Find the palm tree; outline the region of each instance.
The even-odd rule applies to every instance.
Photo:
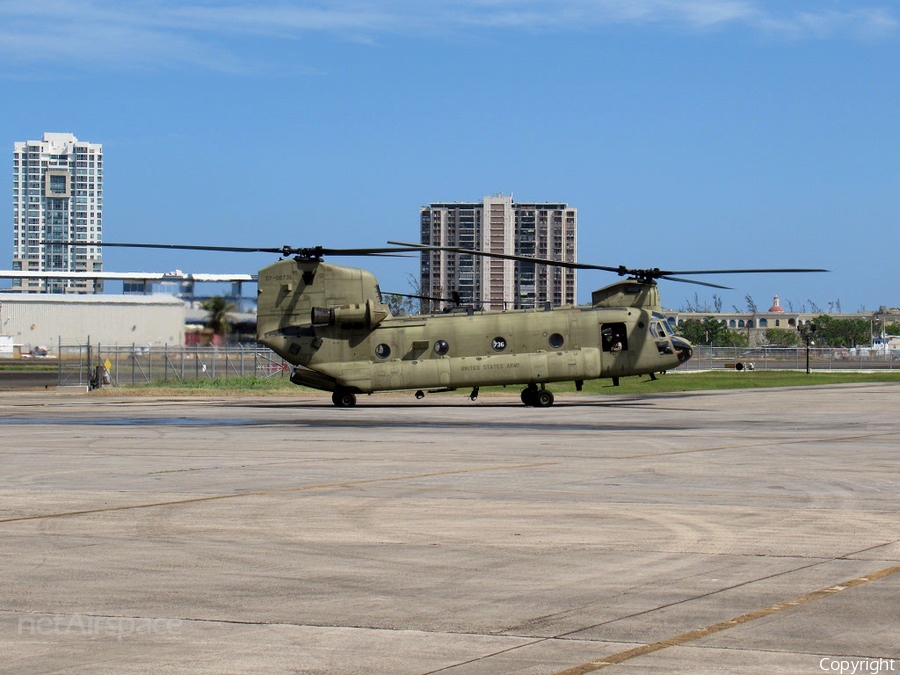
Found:
[[[223,338],[230,332],[231,328],[228,315],[236,311],[238,306],[221,296],[215,296],[207,300],[200,302],[200,308],[209,313],[205,324],[208,329],[212,330],[213,334]]]

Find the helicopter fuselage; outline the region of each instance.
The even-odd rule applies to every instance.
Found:
[[[690,357],[691,345],[672,334],[659,311],[656,285],[621,282],[595,292],[593,306],[532,310],[479,311],[463,308],[440,314],[392,317],[382,303],[375,276],[364,270],[299,258],[283,260],[259,271],[258,339],[296,367],[292,382],[334,392],[361,393],[394,390],[438,390],[516,384],[543,388],[546,383],[621,377],[656,373],[672,369]]]

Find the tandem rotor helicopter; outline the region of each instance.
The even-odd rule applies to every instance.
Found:
[[[526,406],[547,407],[554,403],[554,394],[545,387],[554,382],[573,381],[579,391],[585,380],[611,378],[615,386],[621,377],[651,375],[675,368],[692,357],[693,345],[673,332],[662,314],[657,279],[663,279],[726,289],[716,284],[681,277],[687,275],[769,273],[825,272],[821,269],[750,269],[677,271],[604,266],[495,253],[463,248],[392,242],[390,247],[349,249],[280,247],[272,248],[113,243],[102,242],[102,246],[236,252],[263,252],[279,254],[282,259],[258,271],[257,340],[294,366],[291,383],[332,392],[332,402],[339,407],[355,407],[358,395],[382,391],[410,390],[420,399],[427,393],[471,389],[470,398],[475,401],[481,386],[522,385],[521,400]],[[433,251],[506,259],[551,266],[612,272],[626,278],[593,292],[591,305],[541,309],[477,311],[469,306],[429,315],[392,316],[384,301],[375,276],[369,271],[324,262],[325,257],[420,253]]]

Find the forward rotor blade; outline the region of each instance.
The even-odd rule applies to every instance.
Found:
[[[620,268],[565,261],[518,255],[498,253],[458,247],[442,246],[435,246],[394,241],[387,242],[389,243],[409,248],[405,250],[432,251],[443,251],[453,253],[510,260],[531,263],[574,269],[590,269],[620,273]]]
[[[435,246],[405,242],[389,241],[388,243],[407,247],[411,250],[428,251],[440,251],[512,260],[568,268],[607,271],[615,273],[621,276],[632,275],[641,281],[651,281],[657,279],[662,279],[722,289],[731,289],[727,286],[677,277],[692,275],[760,273],[772,274],[779,273],[799,273],[828,272],[829,270],[817,268],[772,268],[713,270],[695,270],[681,271],[661,270],[657,268],[641,269],[628,268],[624,265],[616,267],[597,265],[516,255],[495,253],[449,246]]]
[[[831,270],[812,268],[772,268],[770,269],[741,269],[719,270],[703,270],[675,271],[663,270],[658,273],[665,276],[672,275],[690,275],[713,274],[734,274],[757,273],[803,273],[828,272]]]
[[[457,300],[450,298],[444,298],[432,296],[398,293],[394,293],[387,291],[383,291],[381,295],[390,296],[396,296],[408,298],[426,300],[440,302],[456,303]]]

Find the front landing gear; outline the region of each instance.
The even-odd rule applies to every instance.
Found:
[[[552,405],[554,401],[554,396],[552,392],[543,388],[538,389],[537,386],[532,384],[527,386],[521,393],[521,400],[526,406],[539,407],[548,407]]]
[[[357,400],[356,395],[350,391],[338,389],[332,395],[332,400],[335,406],[348,408],[356,406]]]

